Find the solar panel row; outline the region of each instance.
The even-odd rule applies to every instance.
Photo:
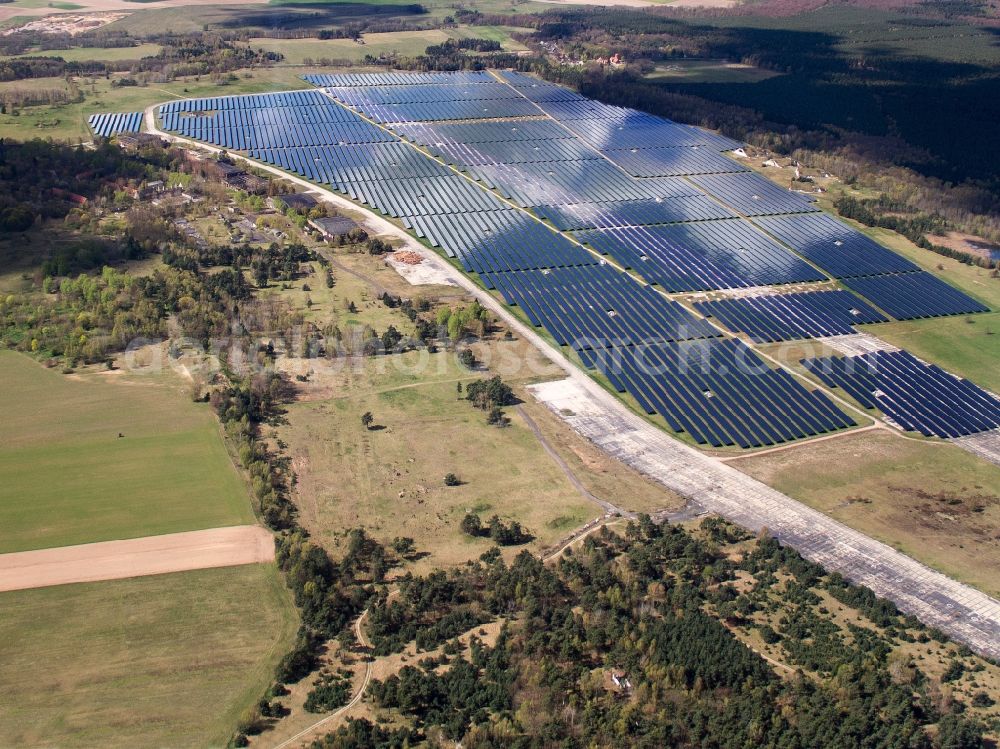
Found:
[[[91,115],[88,119],[89,125],[96,135],[103,137],[109,137],[119,133],[138,133],[141,129],[143,117],[143,112],[129,112],[127,113],[105,113]]]
[[[853,324],[885,322],[887,318],[851,293],[843,290],[833,290],[715,300],[695,303],[695,308],[704,315],[716,318],[732,331],[748,333],[755,342],[771,342],[855,333]]]
[[[401,85],[374,87],[331,87],[326,89],[327,93],[349,106],[362,108],[374,105],[382,105],[466,101],[505,100],[524,99],[520,94],[505,84],[496,81],[465,86],[448,84]]]
[[[743,219],[723,220],[656,226],[586,230],[574,234],[578,239],[602,254],[608,254],[626,267],[636,269],[649,281],[658,284],[670,292],[696,291],[824,280],[824,276],[787,250],[771,240]]]
[[[320,124],[308,126],[259,126],[216,129],[201,128],[185,124],[175,130],[186,136],[214,144],[230,150],[252,150],[268,148],[290,148],[306,146],[324,146],[335,144],[387,143],[395,140],[392,136],[369,124],[361,122]]]
[[[472,144],[458,143],[428,144],[427,148],[433,155],[461,168],[474,165],[535,163],[548,163],[572,161],[600,161],[602,156],[575,140],[566,139],[497,142]]]
[[[719,332],[704,320],[694,316],[682,306],[652,289],[605,265],[484,274],[487,285],[500,291],[508,303],[521,307],[534,325],[546,327],[558,342],[578,350],[719,336]]]
[[[783,216],[756,217],[755,223],[837,278],[841,278],[920,270],[915,264],[882,246],[824,212]]]
[[[546,101],[572,101],[582,99],[580,95],[561,86],[543,81],[515,71],[503,71],[498,74],[511,86],[533,101],[539,102]]]
[[[854,357],[805,359],[801,363],[830,387],[840,387],[867,408],[878,408],[906,430],[919,432],[926,436],[951,438],[986,431],[1000,427],[1000,400],[967,380],[956,377],[936,366],[923,363],[906,351],[879,351]]]
[[[607,149],[656,148],[691,146],[713,147],[717,151],[733,150],[741,146],[738,142],[691,126],[673,122],[642,113],[637,112],[623,120],[580,120],[563,123],[565,127],[596,148],[603,150]]]
[[[570,231],[592,228],[606,228],[697,221],[736,217],[731,212],[705,196],[691,195],[667,198],[630,200],[598,203],[582,203],[559,205],[543,205],[532,207],[535,214],[549,221],[559,230]]]
[[[843,413],[821,392],[808,390],[783,370],[771,369],[751,350],[739,341],[730,339],[653,344],[582,352],[581,357],[586,364],[603,372],[618,391],[631,393],[648,414],[660,413],[672,430],[688,433],[698,443],[719,447],[735,445],[745,448],[765,446],[828,432],[855,425],[854,421]]]
[[[388,181],[416,177],[453,176],[453,172],[433,161],[424,157],[404,144],[394,142],[377,144],[275,149],[266,149],[250,152],[251,156],[296,172],[312,180],[335,185],[340,189],[348,182],[382,180]]]
[[[844,279],[843,284],[866,297],[883,310],[899,320],[974,313],[989,311],[987,307],[927,272],[896,274]]]
[[[631,178],[605,161],[571,162],[552,164],[539,163],[470,165],[465,169],[470,175],[521,206],[573,204],[583,202],[614,202],[626,200],[645,200],[699,194],[699,190],[679,178],[665,178],[639,181]]]
[[[692,181],[708,193],[744,215],[749,216],[758,216],[778,214],[788,214],[817,211],[812,198],[782,188],[765,178],[753,172],[702,175],[692,177]]]
[[[463,71],[461,72],[448,72],[364,73],[334,74],[309,74],[301,77],[306,81],[320,87],[354,86],[359,87],[395,85],[403,85],[449,83],[453,84],[488,83],[496,80],[486,71]]]
[[[394,126],[394,130],[405,138],[423,145],[495,143],[504,143],[537,140],[574,140],[573,134],[551,120],[523,120],[515,123],[490,121],[445,123],[402,123]]]
[[[537,108],[529,101],[522,99],[505,100],[417,102],[394,104],[371,104],[357,107],[365,116],[379,123],[396,123],[426,121],[472,120],[516,118],[539,115]]]
[[[182,99],[161,105],[160,114],[181,113],[210,113],[222,110],[264,110],[279,107],[316,105],[329,103],[328,99],[322,92],[315,90],[304,90],[250,95],[242,95],[188,99]]]
[[[662,147],[619,149],[602,149],[601,153],[634,177],[654,177],[717,174],[748,171],[746,167],[708,147],[702,146],[676,146],[674,147]]]
[[[569,266],[598,265],[599,260],[564,237],[515,209],[508,208],[489,212],[468,213],[406,218],[403,222],[417,234],[461,261],[466,271],[473,271],[487,278],[487,274],[504,273],[509,271]]]
[[[226,128],[246,128],[268,126],[284,127],[302,125],[315,125],[321,123],[355,123],[362,122],[356,114],[328,100],[314,103],[251,109],[226,109],[198,112],[161,112],[161,119],[164,126],[173,129],[181,127],[204,130]]]

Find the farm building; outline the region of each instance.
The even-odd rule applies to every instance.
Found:
[[[316,198],[311,195],[304,193],[288,193],[290,194],[281,195],[268,198],[267,203],[270,208],[277,209],[279,200],[286,207],[300,212],[305,213],[317,206],[318,202]]]
[[[309,222],[311,226],[317,229],[325,239],[329,239],[338,236],[346,234],[357,227],[356,222],[349,218],[341,216],[334,217],[326,217],[314,219]]]

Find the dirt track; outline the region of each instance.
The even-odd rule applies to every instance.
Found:
[[[235,526],[221,528],[5,554],[0,555],[0,592],[75,583],[117,579],[199,569],[232,566],[273,561],[274,543],[272,534],[259,526]]]

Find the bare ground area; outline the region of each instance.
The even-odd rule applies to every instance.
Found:
[[[233,566],[274,561],[274,547],[272,534],[259,526],[235,526],[124,540],[103,542],[14,553],[0,555],[0,592],[76,583],[118,579],[201,569]]]
[[[961,232],[951,231],[944,235],[928,235],[928,240],[935,244],[950,248],[957,251],[964,252],[988,258],[1000,258],[1000,245],[977,236]]]

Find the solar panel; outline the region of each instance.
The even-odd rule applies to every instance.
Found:
[[[905,430],[919,432],[924,435],[951,438],[1000,428],[1000,399],[966,380],[955,376],[934,365],[923,363],[907,351],[879,351],[858,356],[805,359],[801,363],[830,387],[840,387],[867,408],[878,408]]]
[[[601,149],[604,155],[634,177],[657,177],[713,174],[748,171],[746,167],[727,157],[710,147],[702,146],[678,146],[662,148]]]
[[[921,272],[844,279],[844,284],[868,299],[887,313],[900,320],[974,313],[990,311],[987,307],[929,273]]]
[[[467,271],[479,273],[486,278],[488,274],[518,270],[572,266],[596,265],[601,261],[567,239],[517,210],[507,209],[488,212],[409,217],[404,221],[416,234],[460,260]]]
[[[752,172],[702,175],[692,177],[692,181],[708,193],[742,214],[748,216],[757,216],[818,211],[811,198],[780,187],[764,177]]]
[[[598,149],[642,149],[701,146],[710,147],[717,151],[733,150],[741,146],[738,142],[717,134],[629,109],[630,114],[621,120],[595,119],[568,121],[563,123],[564,127]]]
[[[811,213],[791,215],[754,218],[754,222],[793,248],[811,261],[837,278],[842,278],[919,270],[918,266],[884,247],[825,213]]]
[[[127,112],[125,113],[105,113],[91,115],[88,119],[89,125],[96,135],[103,137],[109,137],[121,133],[136,133],[140,131],[142,126],[143,112]]]
[[[660,414],[674,431],[688,433],[698,443],[720,447],[734,445],[747,448],[776,444],[852,426],[856,423],[841,411],[821,392],[808,390],[786,371],[773,369],[740,341],[715,339],[674,343],[647,344],[586,352],[583,357],[585,363],[600,370],[619,391],[631,393],[649,414]]]
[[[636,181],[605,161],[578,161],[555,164],[494,164],[469,166],[465,169],[471,176],[523,207],[571,204],[586,202],[610,202],[634,199],[645,200],[699,194],[699,190],[679,178],[667,178]]]
[[[574,234],[578,239],[603,254],[608,254],[626,267],[635,269],[645,278],[671,292],[695,291],[824,280],[824,276],[787,250],[774,242],[741,218],[660,226],[581,231]]]
[[[716,318],[731,330],[748,333],[758,343],[850,334],[854,332],[853,325],[888,321],[886,317],[849,292],[841,290],[832,290],[724,299],[695,303],[696,309],[704,315]]]
[[[394,130],[407,139],[423,145],[432,145],[440,143],[473,144],[488,142],[502,143],[537,140],[572,140],[575,136],[551,120],[523,120],[516,122],[497,122],[493,121],[446,123],[402,123],[395,126]]]
[[[302,76],[303,80],[320,87],[333,86],[354,86],[361,87],[394,85],[409,86],[416,84],[439,84],[443,83],[462,84],[488,83],[496,80],[486,71],[460,71],[458,72],[445,72],[357,73],[335,74],[310,74]]]
[[[362,108],[375,105],[387,105],[444,102],[511,100],[524,100],[521,95],[504,83],[495,82],[465,85],[439,84],[350,87],[332,87],[325,89],[328,94],[351,107]]]
[[[560,345],[566,345],[578,350],[656,342],[683,340],[719,336],[719,332],[704,320],[694,316],[682,306],[649,287],[605,265],[593,265],[549,270],[483,274],[483,279],[489,287],[498,289],[509,304],[519,305],[534,325],[548,328]]]
[[[369,104],[357,106],[358,110],[374,121],[388,124],[423,121],[472,120],[487,120],[536,116],[540,114],[534,104],[524,99],[504,100],[415,102],[395,104]]]
[[[690,195],[667,198],[568,204],[535,206],[533,210],[537,215],[549,221],[558,229],[568,231],[592,228],[606,228],[649,225],[707,220],[736,217],[731,212],[705,196]]]

